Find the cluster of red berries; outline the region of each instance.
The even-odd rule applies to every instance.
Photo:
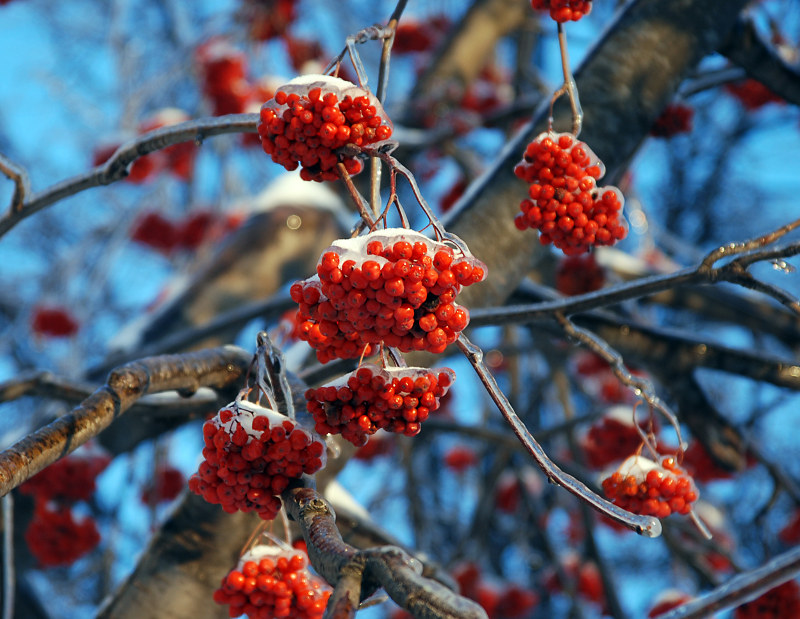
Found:
[[[21,485],[19,489],[21,493],[33,496],[38,502],[57,501],[63,503],[69,503],[88,500],[94,492],[96,487],[96,477],[110,464],[110,459],[106,454],[82,453],[77,453],[58,460]]]
[[[367,443],[358,448],[353,455],[354,459],[360,460],[365,462],[369,462],[380,456],[389,454],[393,451],[395,443],[391,435],[384,432],[379,432],[374,435],[370,436]]]
[[[281,414],[244,400],[236,400],[203,425],[204,443],[203,460],[197,472],[189,479],[189,489],[211,503],[221,505],[228,513],[256,511],[263,520],[272,520],[281,508],[280,493],[288,487],[290,480],[299,478],[303,474],[312,474],[323,468],[325,447],[321,440]]]
[[[557,22],[562,23],[570,21],[578,21],[585,15],[590,13],[592,6],[592,0],[531,0],[531,5],[534,10],[545,11],[549,11],[551,18]]]
[[[262,106],[258,128],[264,150],[274,161],[291,171],[302,165],[301,176],[304,180],[336,180],[340,177],[335,169],[341,160],[350,174],[357,174],[364,167],[358,158],[341,154],[338,150],[348,145],[364,146],[388,139],[392,133],[392,126],[379,102],[371,93],[343,79],[322,75],[303,75],[280,87],[273,98]]]
[[[457,473],[463,473],[468,469],[478,464],[478,458],[474,450],[464,445],[459,445],[451,448],[444,454],[443,461],[448,468]]]
[[[562,571],[567,578],[575,583],[575,592],[587,600],[599,605],[605,606],[605,595],[601,575],[597,564],[590,560],[583,560],[576,552],[570,552],[560,559]],[[558,572],[554,569],[549,569],[544,578],[544,586],[550,593],[556,593],[564,591],[565,585],[559,577]]]
[[[251,94],[251,87],[247,79],[247,64],[245,54],[222,37],[214,37],[199,46],[195,52],[195,57],[202,83],[203,94],[208,98],[212,105],[213,115],[222,115],[240,113],[244,111]]]
[[[229,617],[245,615],[251,619],[271,619],[289,617],[293,619],[322,619],[331,590],[321,579],[311,574],[308,569],[307,558],[299,552],[289,549],[284,550],[276,546],[258,545],[241,557],[237,566],[222,579],[221,587],[215,592],[213,598],[216,603],[229,606]]]
[[[177,251],[194,251],[207,241],[220,238],[240,225],[241,219],[238,215],[228,216],[206,210],[199,210],[190,214],[182,221],[173,221],[167,218],[157,211],[146,211],[135,221],[131,236],[133,240],[168,256]]]
[[[622,455],[633,453],[642,443],[642,436],[635,426],[630,408],[623,406],[611,408],[603,417],[591,426],[581,442],[589,466],[596,469],[603,468],[621,459]],[[644,428],[644,423],[640,421],[640,426]]]
[[[242,10],[242,21],[248,25],[250,38],[256,41],[265,41],[278,37],[284,36],[290,26],[296,19],[297,0],[245,0]]]
[[[34,516],[24,534],[28,547],[41,566],[50,567],[69,565],[96,547],[100,541],[100,536],[94,519],[88,516],[79,521],[76,520],[71,508],[66,506],[57,507],[37,502],[34,509]]]
[[[800,617],[800,586],[795,580],[790,580],[768,591],[758,598],[735,609],[733,615],[733,619],[774,619],[794,617]]]
[[[400,23],[396,28],[392,52],[398,54],[418,53],[431,51],[437,42],[440,41],[450,26],[450,21],[445,15],[427,17],[425,21],[407,20]]]
[[[186,485],[186,481],[182,472],[174,467],[168,466],[161,466],[156,469],[154,477],[141,494],[141,501],[146,504],[156,503],[173,500],[179,495]]]
[[[671,456],[663,458],[660,464],[641,456],[629,456],[615,472],[602,481],[602,487],[607,497],[615,504],[633,513],[664,518],[673,513],[688,515],[699,495],[692,478],[678,466],[675,458]]]
[[[39,336],[56,337],[68,337],[76,334],[80,328],[80,324],[72,314],[66,309],[62,307],[50,306],[36,306],[33,311],[30,323],[32,332]]]
[[[539,596],[535,593],[521,587],[514,583],[502,584],[490,582],[482,576],[480,568],[475,562],[468,562],[457,565],[451,573],[458,584],[461,595],[473,600],[481,605],[490,619],[516,619],[528,616],[532,609],[539,603]]]
[[[529,197],[520,203],[521,212],[514,218],[517,229],[535,228],[540,231],[540,243],[546,244],[552,243],[568,256],[585,253],[590,247],[612,245],[627,236],[627,228],[620,216],[624,200],[620,191],[615,187],[597,188],[596,182],[604,173],[604,167],[587,145],[568,133],[560,134],[545,132],[528,144],[522,160],[514,168],[515,175],[529,184]]]
[[[125,181],[137,184],[149,181],[162,172],[167,171],[180,180],[188,180],[193,173],[197,147],[193,142],[182,142],[137,158],[130,166]],[[175,108],[164,108],[159,110],[139,124],[137,132],[140,135],[162,128],[188,121],[190,117],[185,111]],[[119,140],[104,144],[95,150],[93,157],[93,165],[98,166],[106,162],[122,144]]]
[[[322,256],[318,264],[316,276],[294,284],[290,290],[291,298],[300,305],[301,337],[317,350],[318,359],[323,363],[337,357],[350,358],[361,355],[365,347],[383,342],[404,352],[423,350],[439,354],[456,339],[469,322],[469,312],[454,302],[461,288],[485,279],[485,265],[470,255],[456,253],[450,246],[434,241],[415,231],[404,229],[386,229],[352,239],[336,241]]]
[[[691,131],[694,112],[693,108],[683,104],[677,103],[667,105],[656,120],[650,130],[650,135],[656,137],[663,137],[668,138],[681,133],[687,133]]]
[[[425,368],[380,368],[370,364],[366,364],[355,371],[319,388],[306,390],[305,396],[308,402],[308,409],[315,421],[316,431],[322,434],[339,434],[356,446],[363,446],[370,436],[380,429],[412,436],[420,433],[421,425],[439,406],[439,398],[445,394],[455,378],[454,372],[448,368],[429,370]]]
[[[571,296],[588,293],[602,288],[605,281],[605,271],[597,262],[593,254],[582,256],[567,256],[557,265],[555,276],[555,288],[564,295]]]
[[[88,516],[77,522],[71,508],[76,502],[88,500],[94,492],[97,475],[109,465],[110,459],[106,454],[82,451],[61,459],[52,464],[20,486],[20,493],[34,496],[34,516],[23,535],[32,554],[43,568],[70,564],[97,546],[100,538],[94,519]]]

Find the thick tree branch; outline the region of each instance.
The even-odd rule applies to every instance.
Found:
[[[65,456],[90,439],[98,435],[144,395],[166,391],[177,390],[188,395],[205,386],[220,389],[240,383],[252,357],[241,349],[230,346],[177,356],[152,357],[123,366],[111,372],[105,385],[96,391],[72,411],[23,439],[0,454],[0,496],[4,495],[55,461]]]

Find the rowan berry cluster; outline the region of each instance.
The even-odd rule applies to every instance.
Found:
[[[237,566],[222,579],[221,587],[214,593],[214,602],[223,605],[229,605],[229,617],[245,615],[251,619],[271,619],[287,617],[294,619],[322,619],[331,590],[322,580],[309,572],[307,558],[301,553],[290,549],[284,550],[276,546],[258,545],[241,557]]]
[[[382,368],[366,363],[355,371],[319,388],[307,390],[305,394],[308,408],[316,423],[316,431],[322,434],[339,434],[356,446],[363,446],[370,436],[380,429],[412,436],[420,433],[421,425],[439,406],[439,398],[445,394],[455,378],[454,372],[448,368],[433,370],[422,368]]]
[[[531,5],[534,10],[545,11],[549,11],[551,18],[557,22],[562,23],[569,21],[578,21],[585,15],[590,13],[592,6],[592,0],[531,0]]]
[[[642,437],[634,424],[630,408],[622,406],[612,408],[599,420],[592,425],[581,442],[582,447],[588,464],[595,469],[603,468],[621,459],[623,455],[633,453],[642,443]]]
[[[206,210],[199,210],[187,215],[184,220],[172,221],[157,211],[146,211],[135,221],[131,236],[132,240],[151,248],[166,256],[170,256],[174,251],[195,251],[207,241],[217,240],[240,225],[242,221],[238,215],[226,215]]]
[[[37,503],[44,503],[48,501],[57,501],[63,503],[69,503],[88,500],[94,492],[96,487],[96,477],[110,464],[110,458],[104,454],[85,454],[77,453],[58,460],[21,485],[19,489],[21,493],[33,496]]]
[[[450,246],[434,241],[415,231],[404,229],[385,229],[352,239],[336,241],[322,256],[318,264],[316,276],[294,284],[290,290],[291,298],[300,305],[301,337],[317,350],[318,359],[323,363],[335,358],[353,358],[362,354],[365,347],[383,342],[404,352],[423,350],[439,354],[456,339],[469,322],[469,312],[454,302],[461,288],[483,280],[485,276],[485,265],[470,255],[455,251]]]
[[[273,98],[262,106],[258,128],[264,150],[275,162],[292,171],[301,165],[301,177],[305,180],[338,180],[336,166],[341,160],[350,174],[358,174],[364,165],[355,156],[346,156],[338,151],[347,145],[364,146],[388,139],[392,133],[392,125],[378,100],[369,92],[343,79],[322,75],[303,75],[280,87]]]
[[[60,506],[37,502],[34,509],[34,516],[23,535],[32,554],[43,568],[68,565],[87,553],[99,544],[100,536],[94,519],[88,516],[80,520],[76,520],[70,507]]]
[[[677,103],[667,105],[654,123],[650,130],[650,136],[669,138],[681,133],[687,133],[691,131],[694,112],[693,108],[683,104]]]
[[[319,471],[324,463],[325,446],[321,440],[281,414],[244,400],[237,400],[221,410],[216,416],[205,423],[203,429],[204,440],[203,461],[189,481],[189,489],[211,503],[220,504],[227,513],[256,511],[263,520],[272,520],[281,509],[280,493],[288,487],[290,480]]]
[[[168,466],[161,466],[156,469],[154,477],[141,494],[141,499],[143,503],[147,504],[170,501],[176,498],[186,486],[186,481],[182,472],[174,467]]]
[[[528,616],[539,601],[539,597],[535,592],[529,591],[513,583],[497,583],[483,577],[480,566],[473,562],[458,564],[452,571],[452,575],[458,584],[461,595],[473,600],[481,605],[490,619],[517,619]]]
[[[663,458],[660,464],[641,456],[629,456],[614,473],[602,481],[602,487],[607,497],[615,504],[633,513],[664,518],[675,512],[684,515],[691,513],[692,505],[699,496],[693,480],[684,470],[679,467],[674,457],[670,456]]]
[[[733,613],[734,619],[774,619],[800,616],[800,586],[795,580],[790,580],[768,591],[758,598],[739,607]]]
[[[31,330],[37,335],[51,337],[68,337],[77,333],[80,328],[80,324],[76,319],[66,308],[51,306],[37,306],[34,310],[31,317]]]
[[[591,292],[602,288],[605,281],[605,271],[597,262],[593,253],[583,256],[567,256],[558,264],[555,275],[555,287],[561,293],[568,296],[572,296]]]
[[[521,213],[516,215],[515,224],[518,229],[535,228],[540,231],[540,242],[545,245],[551,243],[569,256],[585,253],[590,247],[612,245],[627,235],[626,223],[620,217],[624,199],[616,187],[597,188],[596,182],[604,173],[604,167],[587,145],[568,133],[560,134],[545,131],[528,145],[522,160],[514,169],[515,175],[529,184],[529,197],[520,203]]]

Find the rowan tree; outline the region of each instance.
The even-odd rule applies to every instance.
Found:
[[[704,617],[735,608],[733,617],[787,617],[798,611],[800,499],[792,429],[800,390],[796,193],[800,90],[800,12],[787,0],[630,0],[478,0],[462,5],[426,1],[317,3],[307,0],[112,3],[18,0],[1,2],[0,169],[0,279],[0,360],[3,617],[323,617]]]

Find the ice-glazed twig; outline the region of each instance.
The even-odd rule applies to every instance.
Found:
[[[767,234],[743,242],[726,244],[710,252],[704,259],[698,269],[700,271],[708,271],[712,269],[715,262],[723,258],[741,254],[749,251],[761,249],[773,243],[787,234],[800,226],[800,218]],[[756,259],[761,260],[769,258],[763,257]]]
[[[569,99],[573,117],[572,132],[575,137],[578,137],[582,127],[583,115],[578,93],[577,85],[570,68],[566,37],[566,33],[562,23],[558,21],[558,39],[561,57],[564,82],[560,88],[556,90],[551,99],[550,104],[550,110],[548,120],[548,127],[549,131],[553,132],[554,112],[554,105],[557,99],[566,93]]]
[[[173,125],[143,134],[119,147],[105,163],[87,172],[60,182],[40,192],[31,194],[26,190],[26,200],[16,208],[13,208],[0,218],[0,237],[22,220],[47,207],[66,198],[91,188],[107,185],[125,178],[131,163],[142,156],[178,143],[193,142],[200,144],[207,137],[231,133],[255,133],[259,114],[235,114],[225,116],[201,119]]]
[[[2,564],[3,566],[3,592],[2,619],[13,619],[15,582],[15,574],[13,548],[14,539],[13,504],[13,496],[10,492],[0,499],[0,509],[2,509],[3,539]]]
[[[234,345],[189,353],[146,358],[120,367],[109,374],[106,384],[95,392],[69,413],[60,417],[48,425],[27,436],[0,454],[0,496],[3,496],[57,460],[67,455],[98,434],[129,409],[144,395],[174,390],[187,395],[204,386],[216,389],[228,389],[240,384],[244,377],[252,356]]]
[[[290,419],[295,420],[295,413],[292,394],[288,379],[286,375],[286,366],[283,354],[272,342],[267,331],[260,331],[257,336],[257,355],[259,360],[263,360],[265,371],[269,378],[273,393],[278,405],[283,403],[286,409],[285,413]]]
[[[660,412],[675,429],[681,450],[685,449],[679,423],[676,416],[661,398],[656,395],[652,383],[648,380],[634,375],[626,368],[622,356],[597,335],[585,329],[580,328],[562,314],[557,312],[556,318],[567,335],[600,357],[608,363],[615,376],[633,392],[635,396],[645,401],[651,408]],[[648,446],[652,449],[647,440]]]
[[[658,537],[661,533],[661,522],[652,516],[639,516],[622,509],[599,496],[578,480],[563,471],[551,461],[542,447],[533,437],[518,416],[509,401],[484,363],[482,350],[470,342],[462,332],[457,341],[458,347],[472,365],[490,396],[520,441],[548,478],[610,518],[647,537]]]
[[[337,164],[337,171],[347,190],[362,219],[370,229],[374,227],[375,221],[370,212],[368,203],[358,191],[353,182],[343,162]]]
[[[759,568],[738,575],[712,591],[669,612],[659,615],[657,619],[699,619],[712,616],[716,613],[725,611],[757,598],[769,590],[787,581],[797,577],[800,572],[800,546],[776,557]]]
[[[30,181],[26,170],[9,159],[0,153],[0,171],[5,175],[14,183],[15,187],[10,206],[10,210],[12,213],[20,211],[30,191]]]

